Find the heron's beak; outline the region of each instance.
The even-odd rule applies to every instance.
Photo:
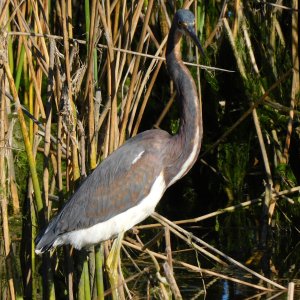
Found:
[[[192,39],[198,48],[201,52],[204,57],[205,55],[204,51],[196,34],[194,27],[194,25],[188,24],[184,27],[184,28],[186,32]]]

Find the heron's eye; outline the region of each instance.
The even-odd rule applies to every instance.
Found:
[[[184,23],[180,20],[178,21],[178,25],[181,27],[183,24]]]

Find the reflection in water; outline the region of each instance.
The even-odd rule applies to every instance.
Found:
[[[222,300],[229,300],[229,285],[227,280],[225,281],[223,281],[223,291]]]

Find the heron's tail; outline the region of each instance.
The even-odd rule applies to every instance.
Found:
[[[49,250],[54,247],[58,246],[57,240],[62,233],[58,230],[57,229],[57,224],[59,221],[62,214],[62,210],[58,215],[56,215],[44,229],[38,235],[35,239],[35,253],[39,255]]]
[[[55,235],[48,231],[48,232],[43,231],[36,237],[35,242],[35,253],[39,255],[49,250],[53,247],[53,243],[54,243],[57,237]]]

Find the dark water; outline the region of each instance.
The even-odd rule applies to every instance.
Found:
[[[270,234],[267,247],[259,250],[258,241],[254,239],[247,247],[243,247],[243,242],[239,244],[239,240],[233,240],[233,248],[231,243],[224,244],[216,243],[216,239],[207,235],[206,240],[217,248],[258,273],[287,288],[290,282],[295,282],[294,300],[300,300],[300,233],[296,230],[287,230],[284,228],[276,228]],[[210,277],[204,276],[203,279],[195,274],[182,274],[176,278],[184,299],[220,299],[224,300],[241,299],[287,299],[287,291],[278,290],[274,287],[269,285],[250,274],[233,265],[223,268],[216,265],[212,266],[206,259],[200,259],[201,267],[211,269],[223,275],[238,279],[257,285],[275,289],[275,292],[267,292],[228,280],[215,277]],[[256,229],[249,229],[244,231],[244,234],[250,236],[257,236]],[[231,248],[240,249],[240,251],[231,251],[226,247],[231,244]],[[233,227],[231,232],[238,232]],[[206,292],[204,292],[204,284]]]
[[[202,279],[199,277],[198,286],[196,280],[195,275],[190,278],[183,278],[178,282],[180,287],[181,292],[184,299],[197,299],[214,300],[219,299],[223,300],[244,299],[275,299],[280,300],[287,299],[287,291],[282,291],[278,290],[270,292],[268,291],[260,291],[254,288],[250,287],[227,280],[220,279],[216,278],[203,278],[205,285],[205,290],[203,286]],[[300,280],[294,280],[295,286],[294,300],[300,300]],[[282,280],[276,281],[284,286],[288,285],[287,281]],[[246,278],[240,278],[244,280]]]
[[[180,250],[174,253],[173,258],[179,260],[189,263],[195,266],[200,266],[205,269],[211,270],[228,277],[241,280],[256,285],[267,288],[271,288],[275,291],[264,291],[254,287],[248,286],[215,276],[209,276],[203,273],[189,271],[184,268],[174,264],[174,274],[177,284],[184,299],[228,300],[239,299],[276,299],[280,300],[287,299],[287,290],[281,290],[266,283],[252,275],[231,264],[227,267],[221,267],[216,263],[206,257],[199,254],[197,256],[195,250],[191,249],[187,250],[188,246],[181,241],[173,240],[172,245],[173,249]],[[221,244],[216,245],[215,234],[213,239],[209,233],[205,234],[201,233],[200,236],[205,236],[204,240],[258,273],[287,288],[289,282],[295,282],[295,287],[294,300],[300,300],[300,234],[297,232],[277,232],[273,235],[267,248],[263,250],[259,250],[255,247],[248,249],[239,248],[236,240],[236,245],[241,251],[232,253]],[[151,271],[152,281],[149,285],[149,277],[139,278],[139,283],[135,283],[137,294],[139,299],[148,299],[145,295],[145,290],[158,285],[156,278],[155,271],[151,260],[146,259],[144,254],[145,261],[141,261],[143,266],[151,266]],[[157,248],[152,251],[164,253],[164,247],[163,242]],[[160,299],[156,293],[151,299]],[[140,283],[144,280],[148,282],[148,286]],[[162,267],[160,274],[164,276]],[[248,235],[255,235],[249,232]],[[180,251],[183,249],[187,251]]]

